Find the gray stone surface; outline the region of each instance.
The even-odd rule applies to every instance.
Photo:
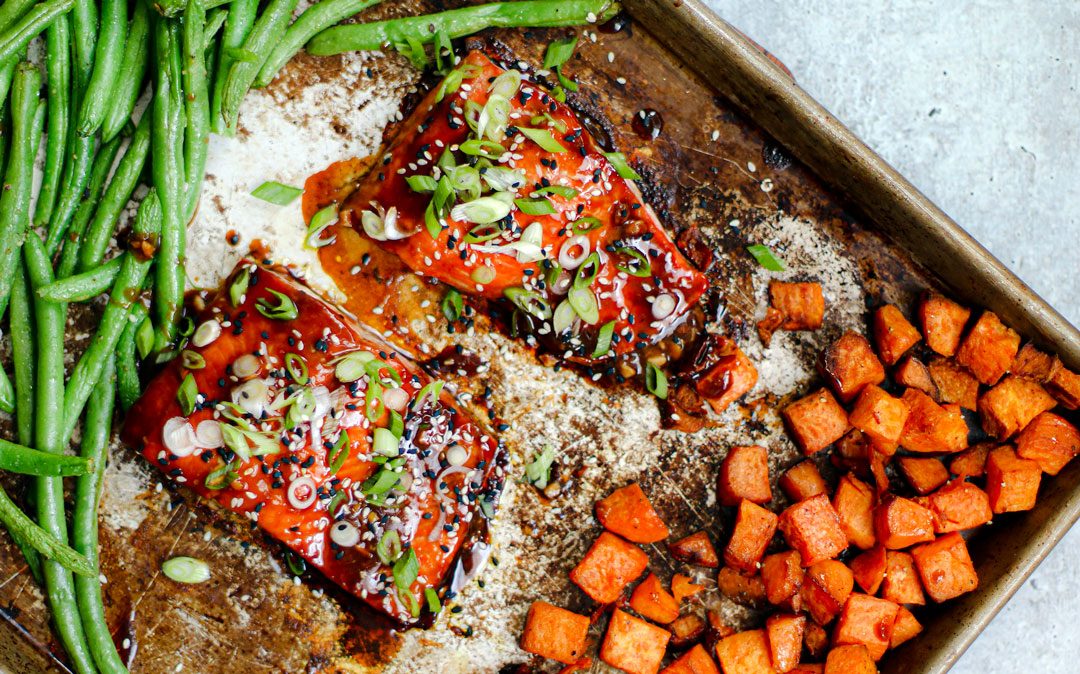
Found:
[[[718,13],[782,59],[804,87],[1076,325],[1080,322],[1080,93],[1080,3],[1065,0],[706,0]],[[967,674],[1021,670],[1051,674],[1076,673],[1080,654],[1080,528],[1074,528],[956,665],[952,672]]]

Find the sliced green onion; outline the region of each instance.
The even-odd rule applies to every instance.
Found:
[[[666,376],[656,365],[651,362],[646,362],[645,379],[646,389],[659,399],[666,399],[668,394],[668,384]]]
[[[554,335],[558,335],[570,328],[577,314],[571,303],[567,301],[562,301],[556,308],[553,314],[552,321],[552,327]]]
[[[381,370],[386,369],[390,378],[398,385],[401,385],[402,381],[400,376],[394,368],[384,361],[376,358],[371,358],[366,364],[367,373],[373,381],[381,381],[383,376]]]
[[[372,447],[374,453],[386,456],[398,456],[399,440],[388,428],[375,428],[374,435],[374,439]]]
[[[146,359],[153,350],[155,339],[155,334],[152,322],[149,318],[144,318],[136,330],[135,340],[137,349],[141,358]]]
[[[362,350],[352,352],[347,354],[338,361],[335,367],[335,377],[340,381],[344,383],[349,383],[359,380],[367,371],[366,364],[375,358],[374,354]]]
[[[191,337],[195,330],[195,323],[191,316],[185,316],[181,318],[178,328],[178,334],[183,338]]]
[[[467,243],[482,243],[498,237],[503,233],[503,229],[496,223],[488,223],[474,227],[463,236],[463,241]]]
[[[286,353],[285,358],[286,369],[293,381],[300,385],[306,385],[310,378],[307,364],[305,359],[297,354],[293,353]]]
[[[382,385],[376,378],[372,377],[368,384],[365,402],[365,410],[368,420],[373,423],[379,419],[385,409],[385,405],[382,399],[382,393],[383,389]]]
[[[394,46],[399,52],[407,56],[415,68],[419,70],[425,70],[428,63],[428,59],[422,43],[414,35],[408,34],[404,36],[407,44],[398,44]]]
[[[467,155],[484,157],[492,160],[496,160],[502,156],[507,150],[499,143],[487,140],[470,139],[459,144],[459,150]],[[488,151],[493,151],[493,154]]]
[[[599,320],[599,312],[597,300],[595,294],[587,287],[582,288],[572,287],[567,294],[567,301],[571,304],[578,315],[583,321],[591,325],[596,324]]]
[[[573,230],[577,233],[585,233],[590,232],[602,226],[603,222],[596,217],[588,216],[584,216],[573,222]]]
[[[192,584],[202,583],[210,579],[211,575],[209,565],[201,560],[189,557],[182,556],[172,558],[164,562],[161,568],[165,576],[177,582]]]
[[[538,145],[546,151],[554,153],[563,153],[567,151],[553,136],[549,129],[540,129],[519,127],[518,131]]]
[[[479,171],[474,167],[466,165],[454,167],[450,172],[450,181],[456,193],[462,196],[465,201],[471,201],[479,197],[481,193],[481,180]]]
[[[232,464],[225,463],[207,475],[205,482],[205,488],[212,490],[218,490],[226,488],[235,480],[240,476],[232,470]],[[229,427],[223,424],[223,429]]]
[[[575,273],[575,277],[573,283],[573,288],[578,289],[582,289],[589,288],[600,272],[601,266],[599,252],[593,251],[590,255],[585,258],[579,266]]]
[[[501,142],[505,137],[505,132],[508,126],[511,104],[508,98],[496,94],[492,94],[482,109],[477,124],[476,135],[480,138],[486,138],[495,142]]]
[[[279,206],[284,206],[289,204],[302,194],[302,189],[286,185],[273,181],[268,181],[261,185],[252,192],[252,196]]]
[[[573,54],[578,39],[576,35],[563,39],[554,41],[547,46],[542,66],[543,69],[551,69],[559,67],[568,61]]]
[[[537,198],[518,198],[513,201],[524,214],[536,216],[554,214],[556,210],[549,200],[543,197]]]
[[[331,475],[336,475],[349,455],[351,450],[351,444],[349,436],[346,430],[342,429],[337,440],[328,454],[328,462]],[[331,509],[331,515],[333,514]]]
[[[526,181],[524,173],[519,170],[502,167],[486,167],[482,173],[482,178],[489,188],[495,191],[500,192],[511,190],[515,190],[525,185]]]
[[[394,487],[399,481],[401,475],[391,470],[383,469],[364,482],[361,486],[361,492],[369,496],[376,496],[380,494],[384,494]]]
[[[345,490],[338,490],[331,499],[327,507],[327,513],[332,518],[336,518],[336,513],[338,508],[345,500],[347,498]]]
[[[453,65],[454,57],[454,53],[450,38],[445,29],[441,29],[436,32],[434,44],[434,56],[436,64],[436,70],[442,72],[444,67],[443,65],[444,49],[448,58],[448,67]]]
[[[559,81],[561,87],[568,91],[575,92],[579,91],[579,86],[575,81],[564,75],[561,68],[561,67],[555,69],[556,75]],[[565,96],[562,100],[565,102]]]
[[[457,164],[453,152],[450,148],[446,148],[440,156],[436,165],[442,169],[451,169]]]
[[[295,320],[298,316],[298,310],[293,301],[288,297],[282,293],[272,289],[267,290],[279,300],[278,305],[272,305],[266,297],[259,298],[255,303],[257,309],[262,315],[275,320]]]
[[[770,271],[786,271],[783,263],[776,257],[768,246],[762,245],[751,245],[746,248],[761,266]]]
[[[544,277],[545,281],[548,286],[553,286],[558,279],[562,271],[562,266],[557,261],[549,260],[550,265],[544,273]]]
[[[200,353],[185,349],[180,353],[182,367],[191,370],[202,369],[206,367],[206,362],[204,357]]]
[[[453,323],[461,317],[463,310],[463,301],[460,293],[455,288],[449,288],[441,303],[441,309],[443,314],[449,322]]]
[[[511,99],[518,93],[522,79],[520,72],[514,69],[510,69],[497,76],[490,86],[489,91],[492,96],[501,96],[507,99]]]
[[[337,236],[332,236],[328,239],[324,240],[320,238],[323,232],[337,221],[337,208],[336,204],[331,204],[316,212],[312,217],[308,227],[304,245],[310,249],[317,249],[332,244],[335,240]]]
[[[440,102],[445,96],[454,94],[459,90],[462,84],[465,79],[473,79],[478,75],[481,69],[473,64],[463,64],[462,66],[450,72],[440,84],[436,92],[436,102]]]
[[[500,199],[493,197],[482,197],[473,201],[455,206],[451,211],[451,217],[455,220],[483,224],[495,222],[505,218],[510,212],[510,206]]]
[[[419,572],[419,562],[416,554],[414,548],[410,547],[394,565],[392,571],[393,577],[396,585],[403,590],[408,590],[416,579]]]
[[[626,255],[632,259],[624,263],[616,263],[616,268],[633,276],[641,278],[647,278],[652,276],[651,264],[647,255],[641,251],[629,245],[616,245],[617,252]]]
[[[504,289],[504,296],[517,306],[521,310],[541,320],[547,320],[551,318],[552,314],[551,308],[545,300],[537,293],[522,287],[513,287]]]
[[[242,302],[248,290],[249,286],[250,273],[248,268],[244,267],[234,278],[229,288],[229,294],[231,303],[234,308],[239,306]]]
[[[291,573],[296,576],[301,576],[306,570],[306,562],[302,557],[291,550],[287,550],[285,556],[286,563]]]
[[[640,180],[641,176],[628,165],[625,154],[617,152],[611,153],[603,153],[615,169],[617,174],[624,179]]]
[[[409,186],[414,192],[423,193],[433,193],[438,182],[432,177],[427,175],[412,175],[405,178]]]
[[[198,388],[196,383],[192,374],[188,373],[178,389],[176,396],[184,416],[189,416],[193,413],[198,393]]]
[[[532,196],[548,194],[554,194],[568,200],[576,197],[579,193],[579,191],[571,187],[556,185],[551,185],[539,189],[532,192]]]
[[[292,404],[289,407],[285,419],[286,428],[296,428],[305,421],[310,421],[316,407],[316,402],[314,394],[310,388],[302,388],[294,397]]]
[[[395,411],[390,411],[390,418],[388,428],[394,435],[394,436],[400,440],[404,432],[404,421],[402,415]]]
[[[611,321],[601,326],[597,334],[597,340],[591,357],[598,358],[606,355],[610,352],[616,321]]]
[[[539,453],[534,455],[533,460],[525,466],[525,481],[540,489],[546,488],[550,481],[550,477],[551,467],[554,461],[554,451],[550,443],[545,443],[543,450]]]
[[[429,611],[434,614],[438,614],[441,610],[442,607],[440,599],[436,590],[432,588],[425,588],[425,598]]]
[[[530,122],[534,127],[545,122],[550,126],[556,129],[561,134],[566,133],[567,127],[563,122],[552,117],[550,113],[545,112],[540,115],[531,118]]]
[[[424,386],[410,403],[409,409],[418,409],[430,395],[436,404],[439,400],[444,383],[443,381],[439,380],[430,383]]]
[[[397,531],[390,530],[384,532],[376,546],[377,555],[382,563],[388,566],[394,563],[402,555],[402,545],[400,537]]]

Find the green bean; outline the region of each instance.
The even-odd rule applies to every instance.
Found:
[[[73,132],[69,137],[67,166],[65,166],[61,190],[57,205],[50,220],[45,247],[50,256],[55,253],[72,222],[73,216],[84,203],[84,191],[87,186],[92,169],[95,155],[95,138],[91,136],[81,136]]]
[[[136,2],[124,47],[123,59],[113,95],[101,127],[101,137],[103,142],[107,142],[116,136],[129,121],[141,92],[149,58],[149,11],[145,2]]]
[[[98,8],[96,0],[77,0],[71,15],[71,22],[74,58],[74,80],[80,92],[85,89],[91,76],[98,32]]]
[[[256,88],[264,87],[272,81],[278,72],[300,49],[307,42],[318,33],[363,10],[383,0],[325,0],[310,6],[290,25],[283,38],[274,46],[254,82]]]
[[[56,201],[63,166],[71,108],[69,98],[71,74],[69,21],[65,17],[54,22],[46,31],[46,64],[48,101],[46,151],[42,181],[33,220],[39,224],[48,223]]]
[[[258,11],[259,0],[234,0],[229,7],[228,14],[218,53],[218,63],[215,71],[211,103],[211,125],[214,133],[231,136],[235,133],[235,119],[232,124],[226,123],[222,113],[222,105],[225,85],[230,67],[234,61],[229,55],[229,51],[241,48],[252,28]]]
[[[81,239],[103,193],[108,176],[122,142],[122,137],[117,136],[102,146],[94,160],[89,174],[84,197],[72,217],[68,235],[64,240],[64,245],[57,271],[57,276],[64,278],[71,276],[78,261],[78,253],[81,247]]]
[[[170,344],[175,337],[183,302],[184,280],[183,256],[185,233],[185,222],[182,215],[185,203],[184,164],[182,150],[182,131],[183,107],[180,83],[180,41],[176,22],[159,18],[156,23],[157,73],[157,84],[153,101],[153,138],[152,173],[162,216],[161,234],[155,280],[154,308],[161,340]]]
[[[138,301],[131,308],[126,325],[118,343],[116,351],[117,359],[116,365],[117,391],[122,408],[126,411],[137,401],[141,394],[141,386],[136,355],[136,335],[142,322],[147,318],[148,310],[142,302]]]
[[[95,461],[80,457],[49,453],[0,439],[0,469],[23,475],[58,477],[84,475],[94,471]]]
[[[188,7],[184,14],[182,38],[183,56],[183,98],[187,119],[187,128],[184,137],[184,152],[186,175],[186,196],[183,202],[182,221],[186,224],[194,214],[202,189],[207,157],[210,128],[208,91],[203,32],[205,28],[206,15],[200,0],[189,0]]]
[[[34,4],[35,0],[5,0],[0,6],[0,32],[6,31],[12,25],[25,15],[32,5]]]
[[[126,318],[141,288],[151,261],[129,250],[125,252],[121,270],[114,283],[109,301],[100,319],[97,331],[86,350],[79,359],[69,379],[63,402],[63,437],[68,438],[77,423],[78,418],[105,366],[105,362],[115,350],[119,339],[125,327]],[[161,227],[163,213],[156,191],[150,191],[140,205],[133,228],[133,235],[150,239],[157,235]]]
[[[109,290],[120,270],[122,262],[122,256],[118,256],[99,266],[81,274],[66,277],[48,284],[38,291],[39,296],[49,301],[66,303],[87,301]]]
[[[0,35],[0,64],[15,58],[25,50],[31,39],[43,31],[54,21],[68,12],[74,7],[75,0],[47,0],[36,5],[32,9]]]
[[[154,9],[163,16],[168,17],[175,17],[184,13],[187,6],[187,0],[154,0],[151,4]],[[226,4],[228,4],[229,0],[206,0],[203,4],[204,9],[208,10]]]
[[[64,386],[63,342],[65,322],[65,306],[36,297],[34,304],[38,353],[36,380],[35,445],[44,452],[63,454],[67,436],[63,432],[65,421],[63,414]],[[56,633],[74,668],[80,674],[93,674],[95,670],[85,637],[75,601],[73,580],[70,572],[60,562],[58,555],[55,560],[42,561],[46,588]],[[42,528],[61,543],[68,540],[62,479],[54,477],[37,477],[36,484],[37,514]],[[35,234],[27,237],[23,247],[29,278],[34,290],[52,281],[51,266],[41,241]],[[82,569],[93,575],[93,566],[83,557],[86,564]]]
[[[0,64],[0,101],[6,102],[11,85],[13,81],[17,61],[13,61],[6,64]]]
[[[270,0],[242,45],[243,49],[254,55],[254,61],[235,61],[230,66],[224,87],[222,103],[222,114],[227,125],[233,127],[236,122],[241,102],[248,91],[273,46],[281,41],[285,34],[291,14],[298,0]]]
[[[89,560],[64,543],[56,536],[35,523],[12,502],[4,490],[0,489],[0,520],[13,536],[16,531],[22,539],[58,567],[60,573],[74,572],[82,576],[92,576],[97,583],[96,570]],[[54,614],[54,620],[59,621],[59,617]],[[93,672],[93,670],[83,670],[79,671]]]
[[[125,154],[121,159],[103,195],[96,211],[82,238],[76,269],[80,273],[88,271],[100,266],[119,216],[129,201],[143,169],[150,146],[150,115],[144,113],[138,125]]]
[[[15,411],[15,392],[14,387],[5,370],[0,366],[0,410],[10,414]]]
[[[219,7],[206,13],[205,27],[203,33],[203,43],[202,48],[205,50],[209,48],[216,37],[218,32],[222,27],[228,15],[228,10]]]
[[[376,50],[386,43],[403,43],[411,38],[424,44],[433,42],[437,34],[443,33],[452,39],[466,36],[490,27],[546,27],[580,25],[590,22],[600,23],[610,18],[620,11],[620,5],[613,0],[526,0],[518,2],[501,2],[465,7],[431,15],[406,17],[379,22],[334,26],[316,35],[307,45],[307,52],[317,55],[328,55],[357,50]]]
[[[125,51],[124,45],[128,26],[127,13],[127,0],[102,0],[99,30],[95,51],[93,69],[82,100],[76,129],[80,135],[89,136],[96,132],[102,124],[110,104],[115,94],[115,87]]]

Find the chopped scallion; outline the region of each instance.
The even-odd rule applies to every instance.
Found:
[[[298,310],[294,302],[287,296],[282,293],[272,289],[267,290],[279,300],[277,305],[271,304],[268,298],[264,297],[260,298],[255,302],[256,308],[262,315],[275,320],[295,320],[298,316]]]
[[[201,369],[205,368],[206,364],[205,358],[200,353],[185,349],[180,353],[182,367],[191,370]]]
[[[666,399],[668,394],[668,384],[666,376],[660,368],[651,362],[646,362],[645,379],[646,389],[659,399]]]
[[[591,357],[598,358],[607,355],[611,349],[611,345],[615,327],[615,321],[611,321],[601,326],[597,334],[597,340]]]
[[[563,39],[554,41],[547,46],[545,53],[542,68],[548,70],[560,67],[572,57],[578,39],[576,35]]]
[[[312,217],[308,227],[304,245],[310,249],[316,249],[329,245],[335,241],[336,235],[332,236],[328,239],[321,239],[322,233],[329,227],[337,221],[337,205],[331,204],[316,212]]]
[[[309,380],[309,373],[307,364],[305,359],[297,354],[288,352],[285,356],[285,362],[286,368],[290,376],[297,384],[306,385]]]
[[[554,137],[549,129],[538,129],[534,128],[518,127],[518,131],[538,145],[546,151],[553,153],[563,153],[567,151]]]
[[[252,196],[279,206],[284,206],[289,204],[302,194],[302,189],[290,186],[274,181],[268,181],[261,185],[252,192]]]
[[[414,192],[423,193],[432,193],[436,188],[437,182],[433,177],[426,175],[412,175],[405,178],[409,186]]]
[[[206,562],[194,558],[181,556],[169,559],[162,564],[162,573],[173,581],[191,584],[203,583],[211,578],[210,569]]]
[[[518,198],[513,201],[524,214],[536,216],[554,214],[556,210],[549,200],[543,197],[532,197],[528,198]]]
[[[188,373],[178,389],[176,396],[181,408],[182,416],[189,416],[193,413],[198,393],[198,388],[196,383],[192,374]]]
[[[611,153],[603,153],[615,169],[617,174],[624,179],[640,180],[641,176],[628,165],[625,154],[617,152]]]
[[[229,294],[231,303],[233,307],[238,307],[242,302],[248,290],[249,286],[250,273],[248,268],[244,267],[234,278],[229,288]]]
[[[752,245],[747,247],[747,251],[752,255],[761,266],[770,271],[785,271],[785,267],[781,261],[776,257],[768,246],[760,245]]]
[[[441,303],[441,309],[443,314],[449,322],[453,323],[461,317],[463,310],[463,301],[460,292],[453,288],[449,288]]]
[[[384,532],[376,546],[377,555],[382,563],[387,565],[391,565],[402,555],[402,545],[400,537],[397,531],[391,530]]]
[[[568,200],[576,197],[579,193],[579,191],[571,187],[556,185],[551,185],[533,191],[531,196],[535,197],[539,195],[550,194],[554,194]]]
[[[403,590],[408,591],[418,575],[419,571],[419,562],[416,554],[414,548],[410,547],[395,563],[392,570],[393,577],[396,585]]]
[[[425,597],[429,611],[434,614],[438,614],[441,610],[441,602],[437,592],[434,588],[425,588]]]
[[[551,467],[554,461],[554,450],[550,443],[546,443],[543,449],[540,453],[534,454],[533,460],[525,466],[525,481],[540,489],[546,488],[550,481],[550,477]]]
[[[571,287],[567,294],[567,300],[581,319],[588,324],[593,325],[599,321],[599,310],[596,297],[592,290],[587,287],[581,288]]]

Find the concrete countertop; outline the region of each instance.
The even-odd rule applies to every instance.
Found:
[[[1016,2],[1012,0],[863,0],[705,0],[715,11],[779,57],[793,72],[799,83],[1072,322],[1080,326],[1080,50],[1080,4],[1067,0]],[[1018,666],[1042,674],[1072,674],[1080,669],[1080,573],[1080,527],[1073,528],[951,671],[959,674],[998,672]]]

